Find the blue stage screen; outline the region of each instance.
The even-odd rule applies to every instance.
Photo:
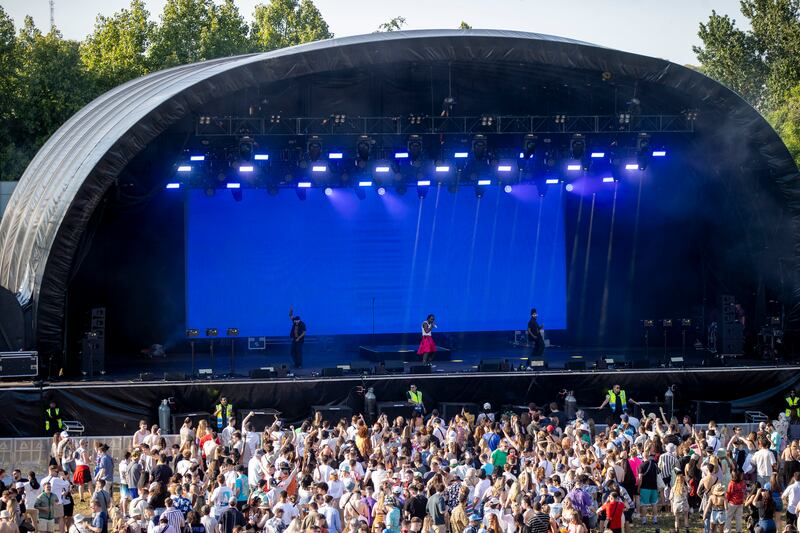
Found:
[[[200,190],[188,190],[186,240],[186,328],[204,329],[238,327],[242,336],[287,336],[291,325],[288,314],[291,306],[307,324],[309,335],[417,332],[428,313],[435,313],[440,331],[493,331],[525,329],[531,307],[536,307],[546,329],[566,329],[566,270],[562,194],[556,186],[542,199],[533,185],[516,185],[510,194],[489,186],[480,200],[471,187],[462,187],[454,194],[434,185],[425,199],[419,199],[413,187],[402,197],[391,190],[383,197],[368,188],[365,200],[359,200],[352,190],[337,190],[328,198],[320,188],[307,190],[307,199],[301,202],[293,190],[282,189],[275,197],[262,190],[244,189],[239,203],[224,189],[209,197]]]

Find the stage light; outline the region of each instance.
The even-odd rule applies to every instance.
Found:
[[[477,183],[478,186],[487,186],[492,184],[491,180],[485,179],[481,179],[483,180],[478,180]]]
[[[511,185],[505,185],[504,188],[504,192],[507,193],[511,193],[513,189]]]
[[[484,187],[476,185],[474,188],[474,191],[477,198],[482,198],[484,194]]]
[[[375,168],[375,172],[378,173],[387,173],[390,171],[390,167],[388,166],[376,166]]]
[[[307,145],[307,152],[308,158],[311,162],[315,162],[320,158],[322,151],[322,141],[320,137],[316,136],[313,136],[309,138]]]
[[[241,184],[236,182],[230,182],[226,184],[226,188],[229,189],[239,189],[241,188]]]
[[[468,152],[455,152],[454,154],[454,158],[457,159],[461,159],[468,158],[469,154]]]
[[[239,336],[239,329],[237,328],[227,328],[226,333],[227,337],[234,337]]]
[[[357,155],[357,159],[360,161],[366,161],[369,159],[371,148],[371,141],[370,137],[366,135],[363,135],[358,138],[356,149]]]
[[[566,115],[560,114],[562,115],[555,115],[554,120],[555,123],[558,124],[564,124],[566,120]]]
[[[333,195],[333,189],[330,187],[326,187],[324,191],[325,195],[330,197],[331,196]]]
[[[481,126],[486,127],[492,127],[494,122],[494,117],[491,115],[482,115],[481,118]]]
[[[249,161],[252,156],[254,142],[252,138],[246,135],[239,140],[239,160]]]
[[[582,134],[574,134],[570,141],[570,153],[572,158],[577,160],[581,160],[584,155],[586,147],[586,143],[585,138]]]
[[[520,154],[520,159],[531,159],[535,154],[537,143],[537,136],[532,134],[526,134],[523,140],[523,150]]]
[[[423,149],[423,141],[421,136],[414,134],[415,135],[410,135],[407,144],[407,148],[410,159],[414,162],[418,161],[422,157]]]
[[[625,169],[628,170],[637,170],[639,169],[639,165],[635,163],[629,163],[625,165]]]
[[[312,172],[320,173],[328,171],[327,170],[327,166],[323,165],[313,165],[312,168]]]
[[[173,182],[171,183],[167,183],[166,185],[166,189],[179,189],[181,185],[182,184],[178,183]]]
[[[378,187],[377,192],[379,196],[384,196],[386,193],[386,188],[381,186],[382,187]]]
[[[408,159],[409,157],[409,153],[407,152],[397,152],[394,154],[394,158],[397,159]]]
[[[497,168],[498,172],[511,172],[512,168],[511,165],[499,165]]]
[[[417,186],[429,186],[431,185],[431,181],[429,180],[418,180],[417,182]]]
[[[554,185],[559,183],[559,179],[555,178],[549,178],[545,180],[545,183],[549,185]]]
[[[200,333],[198,329],[187,329],[185,333],[186,337],[195,337],[199,336],[199,332]]]
[[[487,158],[488,144],[486,136],[482,134],[476,134],[472,140],[472,151],[475,159],[479,160]]]
[[[328,158],[333,160],[334,159],[341,160],[343,157],[343,153],[337,152],[332,152],[328,154]]]
[[[205,160],[205,156],[203,155],[193,155],[191,156],[190,157],[190,161],[203,161]]]
[[[653,157],[666,157],[666,151],[660,150],[656,151],[653,151],[652,154]]]
[[[206,336],[209,337],[214,337],[218,336],[218,329],[216,328],[207,328],[206,331]]]
[[[582,168],[580,164],[568,164],[567,169],[569,171],[578,171]]]
[[[254,160],[259,161],[268,161],[269,159],[269,154],[255,154],[254,156]]]
[[[446,173],[450,171],[450,167],[447,165],[439,165],[435,167],[435,171],[438,173]]]
[[[191,172],[192,168],[191,166],[187,165],[179,165],[176,171],[184,173],[187,172]]]
[[[373,182],[371,181],[359,181],[358,184],[359,187],[371,187],[373,186]]]
[[[298,188],[310,188],[312,187],[312,183],[310,182],[298,182],[297,185]]]
[[[239,168],[239,172],[244,173],[249,173],[254,171],[254,167],[249,165],[244,165],[246,166],[240,166]]]
[[[612,183],[615,181],[614,177],[603,177],[602,180],[603,183]]]
[[[600,159],[605,157],[605,153],[603,152],[592,152],[591,154],[591,158],[594,159]]]
[[[568,183],[565,187],[566,191],[568,192],[572,192],[574,189],[574,185],[570,183]]]
[[[646,170],[650,160],[651,155],[650,142],[650,136],[646,133],[640,133],[637,138],[637,156],[638,168],[641,170]]]

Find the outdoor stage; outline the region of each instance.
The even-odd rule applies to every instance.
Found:
[[[579,406],[600,422],[605,416],[591,409],[600,404],[608,387],[618,382],[637,402],[652,402],[650,409],[655,409],[668,387],[675,385],[675,413],[695,415],[696,401],[731,402],[732,416],[723,422],[744,421],[743,411],[753,409],[763,411],[773,418],[780,409],[785,391],[800,384],[800,366],[677,369],[663,368],[623,370],[571,371],[564,370],[496,372],[457,371],[455,367],[434,367],[434,373],[425,375],[347,376],[332,378],[306,376],[271,379],[247,379],[241,378],[174,381],[68,381],[36,385],[29,383],[9,384],[0,390],[0,401],[14,409],[14,416],[0,420],[0,434],[7,436],[27,436],[39,434],[43,407],[47,398],[53,398],[65,413],[65,419],[76,419],[85,425],[87,435],[112,435],[133,432],[142,418],[151,422],[158,420],[157,409],[163,399],[174,398],[173,413],[208,412],[221,395],[225,395],[238,411],[277,409],[285,420],[296,421],[311,415],[311,406],[341,406],[363,413],[363,392],[365,387],[373,387],[379,403],[402,401],[410,384],[415,383],[423,391],[426,404],[430,410],[443,402],[481,405],[488,400],[496,410],[526,405],[532,401],[542,406],[552,401],[563,403],[562,390],[573,390]],[[339,410],[336,417],[349,414],[349,409]]]

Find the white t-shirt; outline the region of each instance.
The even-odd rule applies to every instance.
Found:
[[[263,472],[260,459],[258,457],[254,457],[249,460],[247,468],[247,473],[248,483],[252,489],[253,488],[257,487],[258,483],[262,478],[262,474]]]
[[[280,503],[275,506],[276,510],[277,508],[283,509],[283,522],[287,527],[295,517],[299,516],[299,512],[295,506],[288,502],[283,502],[285,503]]]
[[[31,509],[35,508],[35,502],[36,498],[40,495],[43,489],[42,490],[41,482],[38,489],[33,489],[31,486],[29,480],[24,483],[25,503],[26,509]]]
[[[776,461],[774,456],[770,450],[766,449],[761,449],[752,455],[752,461],[756,468],[757,475],[762,477],[771,475],[773,471],[772,468]]]

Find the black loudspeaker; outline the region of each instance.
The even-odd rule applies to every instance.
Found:
[[[432,374],[432,367],[429,365],[410,365],[409,368],[409,374]]]
[[[352,408],[346,405],[336,405],[332,406],[322,405],[312,405],[310,409],[310,416],[313,420],[316,412],[320,412],[322,416],[323,420],[330,422],[332,427],[338,423],[340,419],[345,418],[349,424],[350,420],[353,415],[353,411]]]
[[[533,358],[529,360],[527,365],[530,370],[545,370],[549,368],[547,361],[543,358]]]
[[[400,374],[404,373],[405,369],[405,363],[401,360],[388,360],[384,362],[384,367],[387,373],[393,373]]]
[[[404,401],[395,401],[393,402],[378,402],[377,405],[379,414],[386,414],[390,422],[398,416],[409,417],[413,411],[413,407]]]
[[[693,400],[695,415],[694,421],[698,423],[707,423],[711,420],[720,423],[725,423],[734,422],[731,418],[731,402],[719,401],[703,401]]]
[[[439,405],[440,417],[446,421],[451,420],[456,415],[461,413],[462,409],[471,414],[477,416],[481,410],[479,405],[474,403],[448,402],[440,402]]]
[[[744,337],[742,324],[737,321],[732,323],[724,323],[719,327],[720,337],[720,342],[718,346],[718,353],[726,355],[741,355],[743,352]]]
[[[200,420],[204,419],[208,421],[212,420],[212,414],[201,410],[200,412],[176,413],[172,415],[172,428],[177,431],[181,428],[186,418],[192,419],[193,427],[196,428]],[[216,427],[216,423],[214,419],[212,427]]]
[[[271,378],[276,377],[277,374],[276,371],[268,368],[258,368],[249,370],[249,378],[260,379]]]
[[[575,371],[586,370],[586,360],[574,360],[565,362],[564,367],[567,370],[571,370]]]
[[[187,379],[186,373],[182,372],[164,372],[164,381],[183,381]]]
[[[478,372],[500,372],[509,370],[509,364],[507,360],[499,359],[486,359],[480,361],[478,368]]]
[[[343,369],[336,367],[325,367],[327,368],[322,368],[321,373],[321,377],[341,377],[343,374]]]
[[[350,368],[349,373],[354,374],[371,374],[373,371],[373,367],[371,363],[367,361],[352,361],[350,364]]]
[[[102,338],[97,336],[96,332],[87,332],[82,340],[81,361],[81,371],[83,374],[91,377],[94,374],[104,374],[105,370],[104,365],[105,361],[104,352],[104,342]]]
[[[24,315],[21,307],[14,294],[0,285],[0,352],[7,351],[19,351],[25,349],[25,324]]]

